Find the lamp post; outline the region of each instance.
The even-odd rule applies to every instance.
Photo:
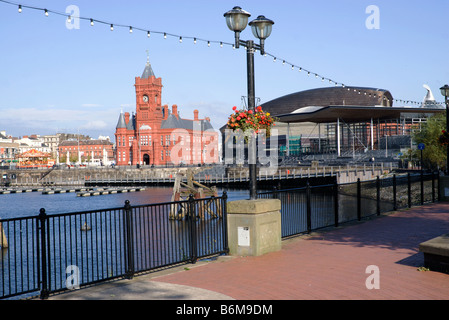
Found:
[[[447,84],[440,88],[441,94],[445,97],[446,113],[446,132],[449,132],[449,103],[448,99],[449,95],[449,87]],[[449,175],[449,145],[447,145],[447,150],[446,169],[446,175]]]
[[[265,39],[270,36],[274,22],[262,16],[258,16],[255,20],[249,22],[254,36],[260,40],[260,45],[256,44],[251,40],[244,41],[240,39],[240,33],[245,29],[248,24],[248,19],[251,15],[237,6],[224,14],[228,28],[235,33],[235,46],[237,49],[241,45],[246,47],[247,53],[247,70],[248,104],[248,110],[255,111],[255,93],[254,60],[254,54],[255,50],[259,50],[261,55],[265,55],[264,46]],[[252,155],[252,161],[249,160],[250,199],[257,199],[257,181],[256,164],[257,160],[256,153],[256,145],[254,141],[248,145],[248,160]]]

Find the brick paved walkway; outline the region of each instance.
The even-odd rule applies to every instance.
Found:
[[[440,203],[410,209],[356,224],[284,241],[282,250],[257,257],[236,257],[223,262],[219,261],[172,274],[154,278],[153,281],[191,286],[205,289],[224,294],[238,300],[343,299],[381,299],[394,300],[401,299],[414,300],[421,299],[444,300],[449,299],[449,275],[430,271],[418,271],[418,267],[423,266],[423,256],[418,250],[419,243],[449,232],[449,203]],[[380,288],[368,290],[364,282],[371,275],[365,272],[369,265],[378,265],[380,273]]]

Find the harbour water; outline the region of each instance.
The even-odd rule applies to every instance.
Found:
[[[140,205],[167,202],[171,201],[172,187],[147,187],[144,191],[132,192],[103,195],[88,197],[77,197],[75,193],[47,194],[40,192],[18,193],[4,194],[0,195],[0,219],[16,218],[21,217],[37,216],[41,208],[45,209],[47,214],[55,214],[102,209],[123,207],[126,200],[130,201],[131,205]],[[227,190],[228,200],[248,199],[250,190],[240,189]],[[220,195],[226,190],[218,189],[218,195]]]

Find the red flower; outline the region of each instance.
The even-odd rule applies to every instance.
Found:
[[[236,119],[237,119],[238,121],[242,119],[241,118],[239,115]]]
[[[235,111],[237,108],[235,105],[232,109]]]

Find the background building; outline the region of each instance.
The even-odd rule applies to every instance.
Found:
[[[403,148],[408,148],[412,147],[411,132],[420,129],[420,125],[431,115],[446,111],[443,107],[425,100],[421,105],[411,106],[392,106],[396,101],[388,90],[362,87],[332,87],[330,88],[322,88],[298,92],[275,99],[262,105],[263,109],[279,118],[283,124],[286,144],[285,150],[287,155],[295,155],[290,152],[288,143],[292,136],[301,136],[301,147],[296,151],[299,155],[310,153],[331,153],[340,156],[351,156],[357,153],[372,156],[369,151],[382,150],[382,155],[393,156]],[[400,101],[407,105],[408,101]]]
[[[136,112],[132,114],[128,112],[121,112],[116,128],[116,165],[152,165],[185,164],[218,163],[218,133],[214,131],[209,118],[199,119],[198,109],[194,111],[193,119],[184,119],[180,117],[177,105],[173,105],[170,111],[167,105],[161,106],[162,79],[155,76],[148,60],[141,77],[135,77],[136,107]]]
[[[109,165],[114,160],[113,149],[113,143],[108,140],[97,140],[92,139],[88,140],[68,140],[62,141],[59,145],[59,163],[76,163],[80,164],[87,163],[92,163],[105,165]]]
[[[268,112],[279,119],[271,138],[267,139],[267,149],[270,148],[270,139],[277,139],[277,148],[279,157],[294,157],[291,163],[298,163],[296,158],[307,159],[317,159],[316,154],[321,159],[349,161],[353,159],[360,161],[369,161],[376,159],[391,160],[398,157],[405,150],[413,147],[411,133],[415,130],[419,130],[428,117],[434,114],[445,112],[445,107],[436,103],[428,86],[424,86],[428,93],[421,104],[394,99],[389,91],[384,89],[360,87],[338,87],[320,88],[297,92],[277,98],[261,105],[264,111]],[[394,106],[394,102],[403,104],[405,106]],[[224,133],[225,126],[220,130]],[[224,136],[223,143],[227,142]]]

